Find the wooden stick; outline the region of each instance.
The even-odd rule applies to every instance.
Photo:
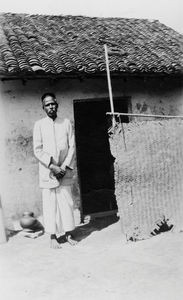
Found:
[[[110,74],[109,64],[108,53],[107,45],[106,44],[104,45],[105,53],[106,68],[107,74],[108,88],[109,92],[110,104],[111,109],[111,113],[113,116],[112,121],[114,127],[115,124],[114,109],[113,96],[112,92],[112,88]]]
[[[108,115],[117,115],[117,116],[121,115],[126,116],[141,117],[149,117],[164,118],[183,118],[183,116],[181,115],[173,116],[175,115],[158,115],[144,114],[140,114],[126,113],[122,113],[114,112],[116,113],[112,112],[114,113],[110,112],[105,113]]]

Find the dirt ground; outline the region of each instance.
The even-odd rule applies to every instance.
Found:
[[[115,218],[106,218],[93,221],[86,225],[77,227],[75,234],[79,242],[77,246],[73,247],[66,243],[62,244],[62,249],[56,250],[49,248],[48,237],[44,235],[36,239],[31,239],[24,237],[19,234],[12,236],[6,244],[0,245],[0,299],[7,300],[33,300],[55,300],[59,299],[68,300],[87,299],[102,300],[169,300],[183,300],[183,233],[176,233],[170,232],[164,233],[144,241],[123,243],[121,238],[120,221]]]

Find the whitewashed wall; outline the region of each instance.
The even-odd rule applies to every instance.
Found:
[[[32,133],[34,122],[39,119],[45,116],[44,112],[41,107],[40,96],[47,91],[51,91],[56,94],[59,104],[59,114],[63,114],[70,119],[74,124],[73,105],[73,100],[79,99],[108,97],[108,92],[106,78],[97,78],[93,79],[62,79],[54,82],[54,81],[44,79],[30,80],[23,82],[19,80],[0,81],[0,124],[1,128],[0,141],[0,153],[1,165],[0,172],[2,201],[7,225],[11,227],[12,219],[18,217],[24,210],[33,210],[37,216],[41,213],[41,194],[38,185],[38,165],[36,160],[33,155],[32,146]],[[123,79],[117,78],[112,80],[113,92],[115,96],[131,96],[132,108],[132,112],[150,113],[179,114],[183,114],[183,90],[181,80],[173,78],[169,79],[157,79],[131,78]],[[79,207],[80,201],[79,189],[77,181],[77,171],[76,173],[73,187],[73,191],[75,202],[75,208]]]

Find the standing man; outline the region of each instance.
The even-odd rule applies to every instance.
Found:
[[[45,93],[41,98],[42,102],[42,106],[47,116],[35,123],[33,135],[33,139],[34,153],[39,162],[39,185],[42,190],[43,210],[44,227],[46,233],[50,234],[50,244],[52,248],[60,248],[60,245],[58,241],[58,235],[64,234],[66,239],[71,245],[75,245],[76,241],[72,237],[71,232],[75,229],[73,209],[73,203],[71,191],[72,173],[74,162],[74,154],[75,150],[74,141],[74,136],[71,123],[68,119],[62,119],[57,116],[58,103],[54,94],[52,93]]]

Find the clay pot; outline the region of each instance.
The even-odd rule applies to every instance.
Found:
[[[34,230],[37,224],[37,220],[34,216],[34,213],[32,212],[24,212],[20,220],[20,224],[23,229],[27,229]]]

